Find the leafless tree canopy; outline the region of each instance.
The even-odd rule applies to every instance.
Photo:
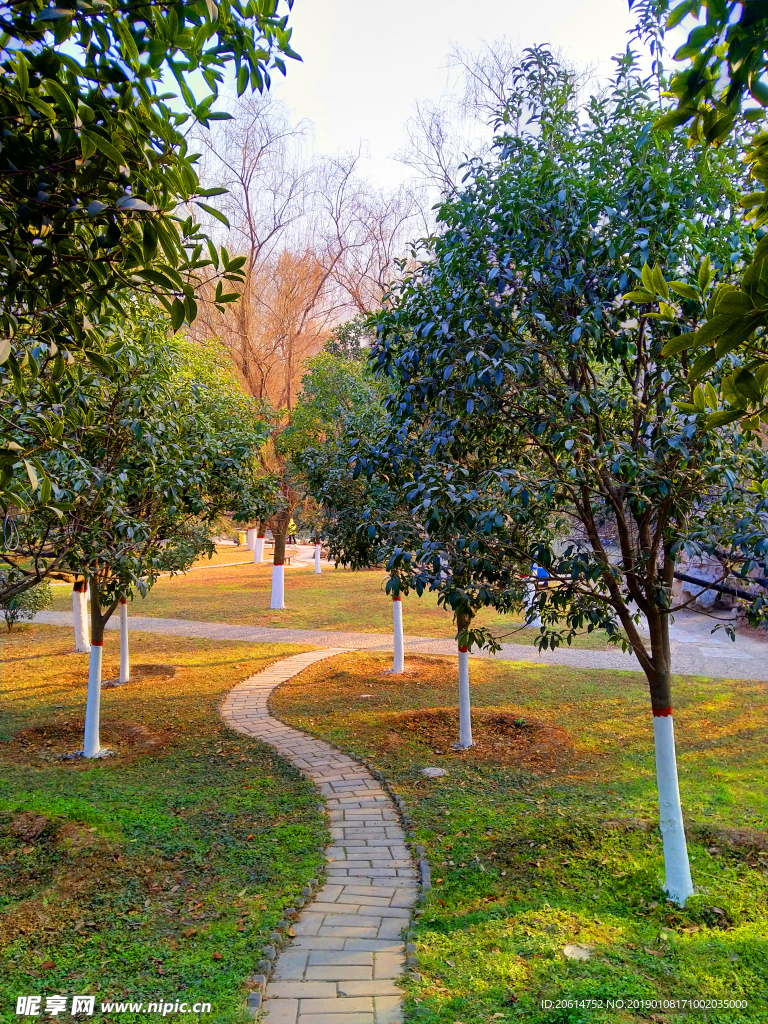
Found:
[[[373,187],[358,174],[359,157],[306,158],[307,125],[291,125],[281,105],[269,97],[255,97],[238,101],[234,119],[223,122],[219,131],[201,138],[206,185],[229,190],[218,204],[232,226],[225,241],[232,255],[246,256],[245,277],[240,300],[221,315],[210,302],[214,285],[204,286],[198,297],[200,314],[194,328],[196,335],[217,335],[226,342],[250,392],[277,408],[292,409],[306,358],[320,350],[334,324],[376,308],[396,271],[395,260],[405,252],[409,238],[420,230],[418,198],[405,187],[388,192]]]

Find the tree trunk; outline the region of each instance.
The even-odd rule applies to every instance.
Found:
[[[537,592],[535,583],[531,582],[526,584],[527,601],[526,618],[526,625],[533,628],[540,628],[542,624],[539,612],[539,607],[536,599]]]
[[[314,556],[314,574],[321,574],[322,571],[321,566],[321,542],[318,540],[315,541]]]
[[[79,653],[88,653],[91,649],[89,637],[87,614],[87,602],[85,598],[86,582],[76,582],[73,586],[72,598],[75,647],[75,651]]]
[[[404,671],[404,649],[403,622],[402,601],[400,596],[394,596],[393,601],[394,652],[393,659],[392,673],[401,675]]]
[[[471,705],[469,679],[469,655],[467,646],[459,645],[458,652],[459,698],[459,738],[458,743],[454,745],[454,749],[466,749],[473,746],[471,719]],[[457,612],[457,625],[459,634],[469,628],[472,617],[471,613]]]
[[[128,624],[128,615],[127,600],[121,597],[120,602],[120,658],[119,683],[128,683],[130,679],[129,639]]]
[[[258,529],[254,544],[254,564],[260,564],[263,562],[263,556],[265,540],[265,527],[260,526]]]
[[[247,550],[255,550],[255,540],[256,530],[253,528],[248,528],[246,532],[247,544]]]
[[[91,646],[84,735],[83,755],[88,758],[103,756],[109,752],[102,749],[100,742],[100,701],[102,677],[102,661],[104,629],[117,605],[117,601],[103,613],[100,603],[98,587],[93,579],[91,590],[91,608],[90,612],[91,628]]]
[[[652,704],[660,830],[662,835],[665,867],[665,880],[664,887],[669,899],[682,906],[693,891],[680,796],[676,758],[671,687],[671,663],[669,641],[669,615],[657,612],[648,619],[651,636],[652,668],[646,668]]]
[[[104,623],[102,619],[98,592],[98,588],[94,585],[91,595],[91,645],[85,723],[83,753],[86,758],[97,757],[101,751],[100,736],[100,702],[102,675],[102,660]]]
[[[271,599],[270,608],[274,610],[281,610],[285,609],[284,590],[284,570],[286,537],[286,533],[275,534],[273,529],[274,539],[274,550]]]

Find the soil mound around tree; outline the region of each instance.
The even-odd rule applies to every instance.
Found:
[[[5,756],[19,763],[58,763],[80,765],[94,763],[87,760],[67,760],[65,756],[82,749],[84,724],[82,720],[53,722],[25,729],[17,733],[8,745],[0,749]],[[109,749],[121,760],[161,751],[171,739],[171,734],[153,729],[142,723],[107,718],[102,720],[100,730],[101,746]]]
[[[155,679],[162,680],[174,678],[177,674],[177,670],[175,666],[163,664],[139,664],[131,666],[129,683],[121,684],[119,678],[107,679],[103,680],[102,684],[102,688],[111,688],[149,679]]]
[[[460,753],[461,758],[532,768],[554,767],[570,759],[575,747],[567,730],[560,726],[512,712],[479,709],[472,712],[472,720],[474,747]],[[413,737],[430,746],[435,754],[453,755],[453,744],[458,740],[458,710],[451,708],[429,708],[404,712],[391,716],[387,723],[389,729],[384,739],[384,745],[394,749],[407,738]]]

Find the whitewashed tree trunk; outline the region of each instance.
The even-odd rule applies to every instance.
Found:
[[[677,770],[672,707],[654,713],[654,737],[660,824],[663,842],[665,869],[665,889],[670,899],[682,906],[693,891],[682,813]]]
[[[249,528],[246,532],[246,536],[247,550],[255,550],[256,528]]]
[[[263,555],[265,538],[263,537],[257,537],[255,541],[254,552],[254,563],[259,564],[263,563]]]
[[[120,604],[120,658],[119,683],[127,683],[130,679],[129,634],[128,627],[128,613],[127,600],[121,597]]]
[[[316,541],[314,549],[314,570],[315,574],[321,574],[322,571],[321,566],[321,543]]]
[[[273,564],[271,599],[270,608],[273,610],[281,610],[285,609],[284,591],[284,564]]]
[[[100,704],[102,673],[102,660],[103,646],[102,642],[94,641],[91,646],[85,722],[83,754],[88,758],[97,756],[101,750],[100,739]]]
[[[473,746],[471,715],[471,706],[469,676],[469,657],[468,648],[460,646],[458,654],[459,696],[459,742],[454,746],[458,749],[466,749]]]
[[[83,584],[75,584],[72,592],[75,651],[81,653],[88,653],[91,649],[89,638],[88,622],[87,599],[85,589],[79,589]]]
[[[535,584],[531,582],[526,584],[527,600],[526,623],[529,627],[540,628],[542,624],[536,599],[537,592]]]
[[[402,602],[401,597],[397,596],[393,598],[393,619],[394,641],[394,648],[392,674],[402,674],[404,671],[404,646]]]

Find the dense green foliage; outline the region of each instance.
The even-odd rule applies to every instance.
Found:
[[[244,519],[252,518],[263,506],[263,488],[257,480],[257,455],[266,438],[266,428],[254,400],[246,397],[233,377],[225,353],[217,346],[199,347],[180,336],[169,338],[164,316],[155,308],[137,308],[115,339],[112,374],[78,363],[78,403],[85,397],[75,429],[64,436],[66,443],[42,457],[58,503],[69,511],[62,515],[40,506],[13,520],[15,547],[1,556],[12,565],[8,588],[18,590],[55,570],[99,577],[103,603],[111,604],[121,596],[150,588],[160,572],[185,570],[202,551],[213,550],[209,527],[222,512],[232,512]]]
[[[701,393],[698,410],[702,422],[711,427],[743,419],[746,429],[757,430],[768,415],[768,239],[764,234],[768,215],[768,133],[761,128],[768,99],[768,10],[763,3],[719,0],[629,0],[638,15],[637,34],[650,40],[652,48],[660,58],[665,32],[695,16],[698,22],[673,57],[687,66],[673,74],[666,86],[675,106],[657,119],[657,126],[669,130],[688,124],[690,144],[719,148],[737,138],[743,141],[749,174],[761,189],[743,194],[740,203],[747,221],[757,228],[755,250],[738,282],[716,291],[707,301],[703,288],[677,292],[686,302],[670,307],[668,295],[651,288],[638,301],[656,303],[661,299],[660,316],[679,323],[685,333],[669,353],[690,352],[698,356],[689,373],[692,383],[708,376],[717,385],[717,366],[725,355],[735,356],[737,365],[720,388]],[[748,136],[750,125],[758,128]]]
[[[53,602],[52,591],[46,579],[39,583],[12,596],[0,600],[0,610],[5,620],[9,632],[13,629],[14,625],[20,621],[33,619],[36,613],[52,607]],[[6,589],[7,583],[7,573],[0,573],[0,592]]]
[[[726,275],[729,253],[742,242],[731,218],[733,154],[724,149],[707,161],[681,137],[654,132],[655,107],[629,61],[623,61],[609,95],[586,106],[585,123],[563,116],[561,103],[541,103],[535,131],[498,141],[496,160],[472,167],[465,187],[438,211],[442,232],[428,242],[422,263],[399,284],[379,320],[380,337],[374,355],[379,375],[395,384],[385,404],[393,425],[383,444],[356,447],[361,466],[396,489],[402,503],[394,520],[373,510],[393,568],[410,585],[435,588],[455,610],[491,604],[502,611],[520,603],[533,562],[545,567],[557,586],[539,595],[542,647],[566,641],[579,629],[605,628],[620,642],[629,642],[651,680],[653,699],[670,701],[668,627],[674,567],[683,554],[718,556],[723,577],[767,569],[762,500],[748,485],[765,474],[763,450],[739,432],[701,432],[693,414],[674,407],[693,398],[682,364],[661,351],[680,332],[676,324],[644,315],[633,320],[621,297],[656,264],[675,269],[677,278],[693,278],[704,247],[716,255]],[[762,618],[766,602],[757,594],[749,607],[755,622]],[[648,621],[650,640],[637,630],[636,608]],[[488,635],[479,632],[468,638],[487,643]]]
[[[283,57],[292,55],[290,33],[277,0],[225,1],[218,5],[210,0],[146,5],[107,0],[78,3],[75,8],[48,6],[42,0],[0,5],[0,105],[4,127],[0,157],[0,323],[0,391],[15,390],[24,415],[24,431],[8,436],[12,413],[3,408],[0,419],[0,506],[21,503],[14,470],[25,471],[19,460],[56,445],[63,427],[57,381],[67,377],[67,364],[83,349],[97,362],[104,357],[104,321],[123,310],[135,291],[152,292],[165,308],[174,330],[197,315],[193,288],[203,275],[219,274],[215,298],[219,304],[236,299],[236,293],[223,291],[225,280],[238,281],[243,263],[208,243],[191,211],[195,204],[222,220],[226,219],[202,200],[221,191],[201,189],[186,134],[190,125],[230,116],[212,109],[227,68],[234,68],[239,92],[268,86],[270,67],[285,71]],[[198,101],[192,91],[193,72],[209,94]],[[175,81],[181,96],[166,88]]]

